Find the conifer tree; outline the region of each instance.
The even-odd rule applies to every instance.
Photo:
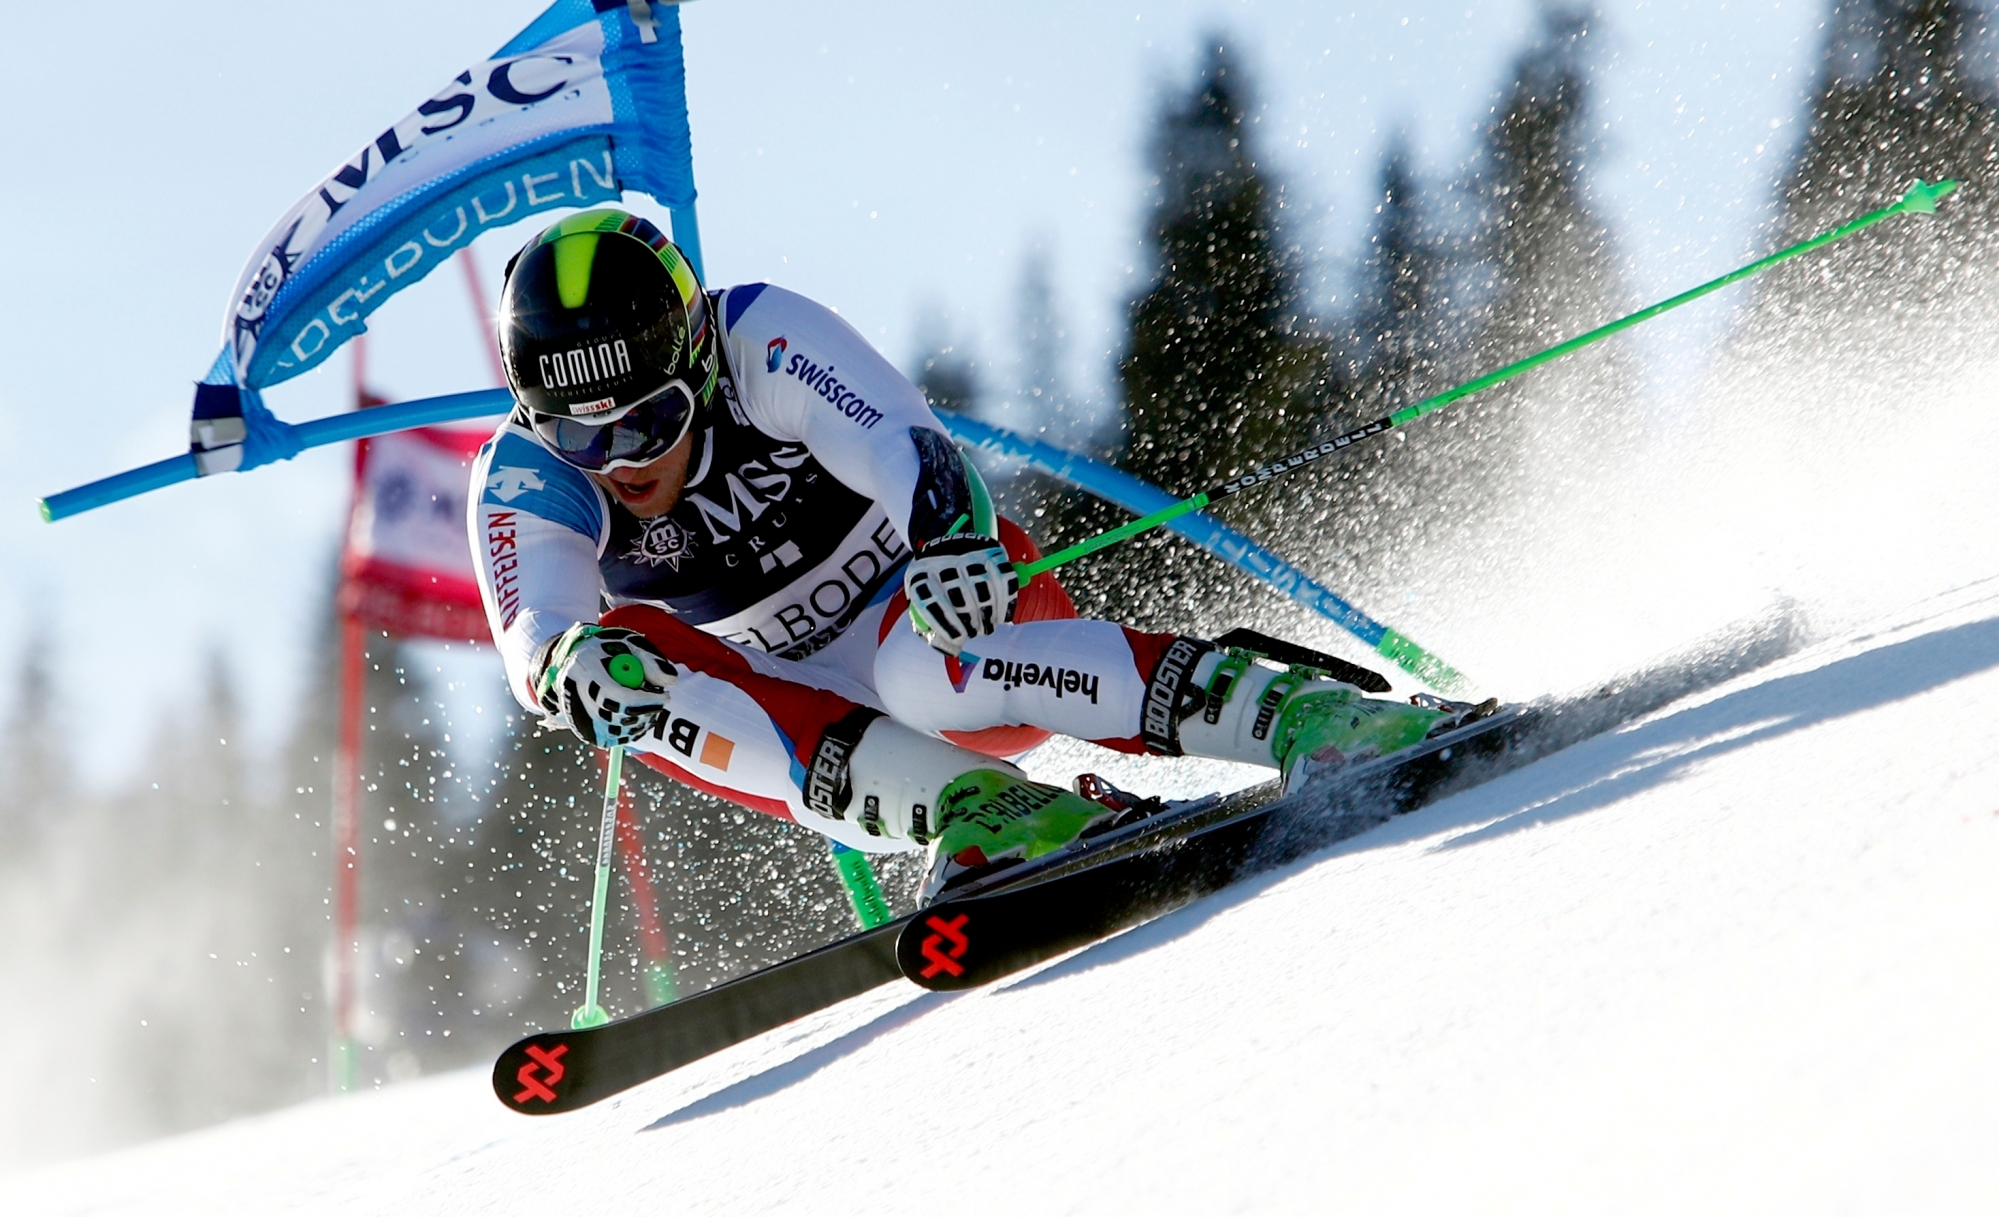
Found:
[[[1285,192],[1260,161],[1253,99],[1238,57],[1223,38],[1211,39],[1193,90],[1165,108],[1151,151],[1155,198],[1148,230],[1153,256],[1151,283],[1130,308],[1130,341],[1120,364],[1125,410],[1123,468],[1162,486],[1187,494],[1272,455],[1281,439],[1295,436],[1293,418],[1305,404],[1299,397],[1310,383],[1319,351],[1309,339],[1297,281],[1299,257],[1280,231]]]
[[[1785,240],[1796,241],[1897,198],[1912,178],[1953,178],[1966,184],[1966,192],[1951,206],[1987,210],[1999,164],[1995,143],[1999,120],[1993,87],[1972,73],[1966,47],[1971,8],[1957,0],[1832,0],[1827,25],[1829,33],[1806,139],[1782,189]]]
[[[1023,259],[1016,294],[1015,321],[1016,356],[1015,401],[1021,406],[1029,433],[1063,423],[1068,398],[1061,369],[1067,334],[1054,291],[1049,257],[1038,249]]]
[[[114,1005],[147,1021],[144,1034],[120,1036],[116,1075],[130,1089],[123,1105],[128,1135],[158,1135],[296,1101],[318,1091],[323,1073],[311,1058],[324,1056],[324,1038],[315,1002],[323,930],[315,833],[274,806],[254,774],[241,706],[219,651],[210,655],[193,697],[164,717],[142,774],[150,779],[109,807],[101,828],[111,835],[90,860],[90,881],[98,892],[83,922],[105,937],[87,947],[95,966],[123,989]]]
[[[910,378],[933,408],[955,413],[977,414],[984,402],[975,361],[960,341],[954,338],[941,310],[932,314],[923,324],[918,341],[920,352]]]
[[[1722,379],[1756,395],[1772,413],[1810,415],[1823,431],[1835,420],[1823,410],[1832,401],[1850,427],[1906,406],[1905,389],[1927,372],[1939,376],[1990,347],[1990,295],[1996,288],[1990,238],[1999,210],[1999,91],[1974,71],[1968,43],[1974,10],[1958,0],[1830,0],[1823,64],[1805,139],[1780,189],[1779,243],[1799,240],[1897,199],[1915,178],[1963,183],[1934,221],[1889,225],[1759,279],[1750,311],[1734,337]]]
[[[1015,288],[1011,390],[1006,398],[982,410],[982,420],[1058,447],[1095,454],[1097,440],[1079,401],[1072,395],[1062,369],[1068,342],[1068,327],[1056,297],[1050,258],[1039,244],[1023,255]],[[974,453],[1000,513],[1020,524],[1045,549],[1050,537],[1074,535],[1078,513],[1088,508],[1089,496],[1028,466],[1009,466]]]
[[[1475,183],[1487,206],[1483,250],[1490,304],[1475,342],[1479,370],[1509,362],[1616,317],[1627,300],[1608,230],[1587,203],[1587,168],[1595,146],[1588,124],[1588,59],[1592,18],[1583,10],[1549,10],[1539,43],[1522,56],[1504,111],[1489,130],[1486,162]],[[1476,465],[1502,477],[1519,469],[1506,455],[1540,457],[1533,475],[1545,479],[1551,460],[1572,454],[1598,461],[1628,436],[1633,374],[1625,347],[1600,345],[1534,377],[1496,391],[1485,408],[1467,412]]]
[[[62,807],[74,796],[75,786],[69,760],[62,745],[48,640],[36,630],[21,651],[4,744],[0,749],[0,839],[8,843],[0,852],[0,870],[28,863],[34,856],[48,821],[62,814]]]
[[[1398,139],[1383,156],[1366,268],[1366,292],[1351,351],[1354,405],[1342,413],[1351,421],[1373,418],[1445,386],[1435,384],[1437,368],[1445,353],[1448,257],[1424,210],[1405,144]]]
[[[1283,230],[1284,187],[1261,161],[1259,116],[1244,64],[1225,37],[1213,35],[1189,89],[1162,105],[1150,149],[1153,194],[1147,228],[1146,288],[1128,305],[1128,337],[1118,367],[1121,398],[1116,449],[1104,454],[1128,471],[1175,494],[1191,493],[1273,456],[1306,436],[1326,392],[1327,345],[1315,335],[1298,283],[1302,257]],[[1061,578],[1084,615],[1109,616],[1149,628],[1208,629],[1253,615],[1252,607],[1275,599],[1251,580],[1161,530],[1064,569]],[[1130,519],[1127,513],[1063,488],[1044,498],[1034,535],[1045,549],[1054,549]],[[1266,536],[1283,513],[1277,504],[1245,498],[1222,509],[1230,521]]]
[[[1328,351],[1316,437],[1323,438],[1379,417],[1444,387],[1444,374],[1466,363],[1449,294],[1455,260],[1425,205],[1404,144],[1399,138],[1383,154],[1358,306],[1340,349]],[[1334,586],[1360,590],[1380,581],[1381,568],[1411,533],[1406,524],[1416,510],[1423,469],[1411,461],[1404,436],[1390,436],[1388,442],[1359,446],[1328,462],[1291,496],[1293,503],[1310,503],[1311,510],[1293,510],[1277,530],[1287,551],[1303,557]]]

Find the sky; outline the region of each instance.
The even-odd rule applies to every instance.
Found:
[[[190,387],[213,359],[231,286],[270,221],[355,148],[524,26],[542,7],[533,0],[414,5],[352,0],[337,7],[233,3],[128,7],[86,24],[67,6],[8,5],[0,14],[14,96],[31,100],[24,120],[1,125],[0,252],[0,412],[12,441],[0,449],[0,673],[41,647],[56,671],[56,716],[95,783],[128,780],[159,710],[190,702],[206,654],[218,650],[243,688],[253,746],[275,744],[295,715],[344,514],[351,452],[327,448],[275,467],[175,487],[51,526],[35,515],[39,496],[184,450]],[[1405,140],[1426,183],[1439,187],[1461,171],[1538,20],[1531,3],[1340,5],[1304,0],[1191,0],[1179,3],[826,3],[700,0],[683,8],[699,208],[710,283],[776,281],[835,307],[902,367],[938,325],[991,366],[989,388],[1004,392],[1013,301],[1025,256],[1044,251],[1067,324],[1067,375],[1076,391],[1103,391],[1125,302],[1141,290],[1146,138],[1162,97],[1186,86],[1208,38],[1230,41],[1257,80],[1265,164],[1287,183],[1301,239],[1336,292],[1360,255],[1383,148]],[[1636,301],[1664,297],[1756,254],[1818,65],[1824,0],[1688,0],[1682,3],[1605,3],[1598,29],[1594,202],[1617,236]],[[370,379],[393,397],[418,397],[493,383],[463,280],[436,274],[372,317]],[[1721,300],[1694,307],[1639,339],[1653,373],[1666,381],[1708,349],[1732,306]],[[267,395],[279,416],[298,422],[347,408],[350,364],[339,358]],[[478,698],[502,697],[491,656],[457,654],[441,663]],[[492,235],[476,249],[490,296],[503,260],[546,219]]]

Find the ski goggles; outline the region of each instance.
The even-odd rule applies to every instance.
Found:
[[[695,411],[696,397],[684,382],[675,379],[649,397],[633,405],[611,422],[591,423],[565,416],[536,414],[530,416],[533,430],[548,448],[562,460],[586,472],[601,473],[614,468],[642,466],[658,459],[680,442],[690,428]]]

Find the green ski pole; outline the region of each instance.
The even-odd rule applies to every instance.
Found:
[[[1499,384],[1796,257],[1845,238],[1898,214],[1934,214],[1938,203],[1957,189],[1957,182],[1947,180],[1928,185],[1918,178],[1905,195],[1893,204],[1770,255],[1671,298],[1638,311],[1282,459],[1259,467],[1182,501],[1017,568],[1022,584],[1037,574],[1098,551],[1223,499],[1263,484],[1363,440],[1405,424],[1480,391]]]
[[[865,853],[834,841],[830,843],[831,858],[845,888],[863,929],[872,929],[891,920],[893,914]]]
[[[584,1001],[572,1015],[572,1027],[578,1029],[599,1026],[609,1021],[609,1016],[598,1002],[602,942],[615,837],[624,749],[620,744],[609,748],[605,792],[595,876]]]

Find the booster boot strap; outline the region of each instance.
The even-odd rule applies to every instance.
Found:
[[[1174,640],[1161,657],[1148,681],[1141,716],[1140,739],[1148,751],[1157,755],[1178,756],[1183,754],[1179,738],[1179,724],[1205,705],[1208,696],[1196,681],[1195,670],[1202,658],[1216,649],[1213,644],[1199,639],[1181,637]]]
[[[803,790],[803,800],[808,808],[829,819],[844,820],[852,798],[851,759],[862,737],[875,720],[884,717],[882,712],[865,707],[857,707],[826,729],[814,754]],[[876,828],[870,835],[879,835]]]

